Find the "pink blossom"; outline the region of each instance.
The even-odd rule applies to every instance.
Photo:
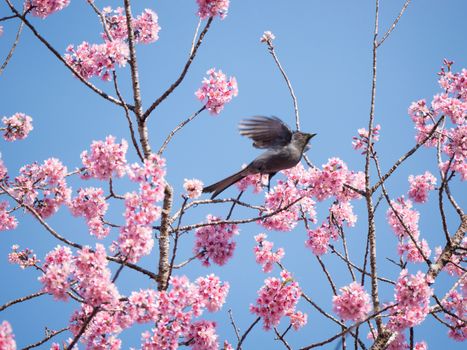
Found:
[[[259,42],[270,43],[275,39],[275,35],[270,31],[265,31],[261,37]]]
[[[76,74],[87,80],[94,76],[100,76],[102,80],[108,81],[111,78],[110,73],[115,70],[116,65],[124,67],[129,57],[129,49],[127,44],[120,40],[116,40],[98,44],[90,44],[84,41],[75,48],[72,44],[67,47],[67,52],[64,56],[65,61],[73,68]]]
[[[310,192],[316,197],[318,201],[322,201],[332,196],[338,195],[343,191],[343,187],[346,182],[348,175],[348,169],[345,163],[338,158],[332,158],[327,161],[329,162],[322,166],[322,170],[314,169],[310,170],[310,178],[309,183],[311,187]]]
[[[463,267],[461,266],[461,262],[467,257],[467,253],[465,253],[467,248],[467,239],[464,238],[461,244],[461,250],[453,252],[449,260],[444,267],[442,271],[446,271],[449,275],[454,276],[459,276],[459,277],[463,275],[464,271]],[[436,247],[435,252],[436,253],[435,257],[435,261],[437,261],[442,251],[441,247]]]
[[[71,189],[67,187],[65,177],[67,173],[67,168],[57,159],[51,158],[44,161],[43,165],[39,165],[35,163],[23,166],[20,170],[20,175],[15,178],[15,196],[25,204],[34,208],[42,218],[47,218],[56,212],[60,205],[67,203],[70,199],[71,193]]]
[[[69,5],[70,0],[25,0],[25,8],[28,9],[32,6],[32,15],[39,17],[43,19],[54,13],[63,9]]]
[[[263,327],[267,330],[278,325],[282,317],[287,316],[294,318],[296,318],[295,308],[301,295],[301,290],[297,282],[293,280],[290,274],[285,270],[281,272],[281,279],[273,277],[266,279],[263,286],[258,292],[259,297],[257,299],[255,305],[250,305],[250,312],[257,315],[263,319]]]
[[[218,16],[223,19],[227,16],[230,0],[197,0],[199,7],[197,15],[202,19],[209,17],[213,17]]]
[[[225,340],[223,346],[222,350],[234,350],[233,346],[229,343],[227,342],[229,341]]]
[[[115,285],[111,281],[111,273],[107,266],[107,257],[104,246],[100,244],[96,244],[96,248],[93,252],[89,247],[85,247],[77,252],[77,255],[74,262],[76,267],[74,275],[79,282],[77,288],[79,294],[90,306],[99,306],[106,303],[115,303],[120,297]]]
[[[129,298],[129,302],[130,306],[128,309],[132,319],[139,323],[145,323],[157,320],[158,311],[158,304],[157,300],[158,296],[158,291],[151,289],[144,290],[140,290],[139,292],[132,292]]]
[[[434,190],[436,183],[436,179],[430,172],[426,171],[425,174],[416,176],[410,175],[408,180],[410,184],[410,188],[408,193],[409,197],[416,202],[421,203],[425,203],[428,197],[428,191]]]
[[[414,350],[428,350],[428,346],[427,346],[426,342],[422,341],[424,342],[417,342],[414,346]]]
[[[12,248],[12,252],[8,254],[8,261],[13,264],[17,264],[23,269],[33,266],[38,265],[39,261],[34,253],[32,249],[27,248],[20,251],[18,245],[13,245]]]
[[[15,337],[13,333],[12,328],[8,322],[7,321],[3,321],[0,325],[0,349],[5,350],[16,350],[16,346]]]
[[[87,179],[92,177],[103,180],[109,180],[114,175],[121,178],[124,175],[126,167],[126,152],[128,148],[128,144],[123,138],[121,144],[115,143],[115,136],[107,136],[105,141],[93,141],[90,152],[84,150],[81,154],[81,157],[83,164],[86,169],[82,177]]]
[[[216,322],[201,320],[203,321],[198,321],[191,324],[190,328],[185,336],[186,341],[189,341],[189,346],[194,350],[218,350],[218,337],[216,333]]]
[[[253,193],[258,193],[262,191],[264,181],[267,181],[268,175],[254,174],[253,175],[249,175],[245,177],[239,181],[235,184],[240,191],[246,191],[250,185],[253,189]],[[243,166],[242,164],[242,169],[246,167],[245,163]]]
[[[368,138],[369,134],[367,130],[364,128],[360,128],[362,129],[358,129],[358,137],[353,137],[352,145],[355,150],[362,150],[362,154],[365,154],[368,148]],[[372,130],[372,145],[373,143],[379,141],[379,131],[381,127],[378,123]]]
[[[11,215],[9,210],[7,210],[8,206],[8,202],[0,202],[0,231],[11,230],[16,228],[18,223],[15,217]]]
[[[267,235],[263,233],[254,237],[258,245],[254,247],[254,251],[256,258],[256,262],[261,265],[263,272],[267,273],[272,271],[274,264],[278,262],[282,259],[285,254],[283,248],[279,248],[275,253],[272,250],[274,243],[266,240]]]
[[[290,322],[294,330],[298,330],[307,324],[307,314],[304,313],[300,311],[299,311],[297,312],[296,312],[288,314],[288,315],[290,318]]]
[[[191,180],[186,179],[184,180],[184,184],[183,186],[186,192],[188,197],[193,199],[197,198],[201,196],[203,187],[203,183],[199,180],[195,179],[191,179]]]
[[[342,320],[350,320],[357,322],[364,320],[372,309],[370,296],[368,294],[361,285],[356,282],[352,282],[350,285],[340,288],[341,295],[333,296],[333,311],[337,313]]]
[[[197,291],[201,299],[202,304],[211,312],[215,312],[219,310],[225,302],[230,286],[228,282],[222,283],[218,277],[213,274],[211,274],[205,277],[199,277],[196,281]]]
[[[158,23],[158,17],[156,13],[149,9],[145,9],[142,14],[137,17],[132,19],[132,24],[135,41],[138,43],[151,43],[157,41],[159,37],[158,34],[160,30],[160,27]],[[114,10],[109,7],[105,7],[102,12],[104,14],[109,32],[113,40],[128,40],[128,34],[126,18],[123,8],[119,7]],[[110,41],[104,33],[102,35],[106,41]]]
[[[86,220],[90,229],[90,233],[99,238],[103,238],[107,236],[111,229],[103,226],[102,220],[107,210],[108,204],[103,195],[104,191],[100,188],[89,187],[91,188],[80,189],[77,196],[70,202],[69,207],[74,216],[83,216]]]
[[[329,242],[331,238],[336,239],[337,235],[335,231],[329,224],[330,223],[325,222],[319,227],[313,230],[307,230],[308,234],[308,238],[305,242],[306,246],[311,249],[314,254],[319,256],[327,253],[328,249]]]
[[[7,179],[8,171],[5,165],[4,164],[3,160],[0,157],[0,182],[5,180]]]
[[[233,240],[233,236],[238,234],[238,230],[237,225],[223,224],[211,224],[197,229],[195,235],[196,237],[195,246],[193,250],[204,266],[210,266],[210,259],[217,265],[224,265],[233,255],[236,244]],[[207,217],[207,223],[214,223],[222,220],[209,214]]]
[[[119,253],[126,258],[129,262],[136,263],[144,256],[150,254],[154,245],[153,233],[151,227],[145,225],[131,224],[121,228],[117,244]]]
[[[429,304],[430,298],[433,292],[426,280],[425,274],[419,271],[416,275],[409,275],[407,270],[405,269],[401,271],[401,272],[395,288],[395,300],[397,304],[391,309],[391,315],[388,326],[391,330],[400,331],[406,328],[413,327],[421,323],[426,317],[429,311]]]
[[[467,338],[467,323],[464,321],[467,315],[467,302],[465,297],[465,293],[460,293],[456,290],[454,290],[449,292],[446,298],[442,302],[443,307],[449,311],[452,315],[444,313],[445,318],[451,327],[448,333],[449,337],[457,341],[465,341]],[[458,317],[454,317],[454,315]]]
[[[424,239],[421,241],[417,241],[416,244],[409,238],[406,243],[401,242],[398,246],[398,254],[401,256],[407,252],[407,261],[415,263],[421,262],[425,262],[424,256],[427,260],[431,253],[431,251],[426,240]],[[420,249],[422,252],[421,254]]]
[[[71,275],[74,269],[73,258],[71,250],[67,247],[63,247],[59,245],[53,250],[46,255],[44,264],[42,268],[45,273],[37,279],[43,284],[43,290],[48,293],[53,295],[56,300],[68,300],[68,295],[67,293],[71,284]]]
[[[446,66],[447,70],[442,66],[440,73],[438,73],[440,77],[439,82],[440,86],[448,93],[459,96],[463,100],[467,99],[467,69],[462,69],[461,73],[457,72],[452,72],[451,68],[454,62],[445,59],[443,63]]]
[[[450,117],[452,123],[460,125],[464,123],[467,117],[467,101],[460,99],[456,97],[451,97],[446,93],[442,93],[434,96],[432,103],[432,108],[436,113],[443,114]]]
[[[2,121],[5,125],[5,127],[0,129],[4,131],[4,135],[3,136],[6,141],[12,141],[25,139],[28,135],[33,129],[32,122],[32,118],[24,113],[16,113],[9,118],[3,116]]]
[[[119,303],[101,306],[98,313],[94,315],[91,320],[87,325],[84,332],[79,340],[86,345],[86,350],[102,349],[115,350],[120,350],[121,346],[121,340],[117,338],[118,334],[124,329],[130,326],[133,322],[126,316],[124,306]],[[82,303],[82,307],[72,315],[70,325],[70,330],[75,337],[83,327],[85,323],[90,317],[93,311],[92,307]]]
[[[220,70],[216,72],[214,67],[206,72],[209,77],[203,79],[201,88],[198,89],[195,93],[196,97],[201,101],[206,101],[205,106],[212,115],[216,115],[220,113],[224,107],[225,104],[231,101],[234,96],[237,96],[238,92],[237,82],[234,76],[227,79],[226,75]]]
[[[354,227],[357,220],[357,216],[353,212],[353,206],[348,202],[337,202],[332,205],[330,209],[330,213],[333,220],[332,224],[333,223],[339,225],[337,226],[342,226],[345,220],[347,227]]]
[[[412,209],[412,203],[410,200],[406,200],[404,197],[400,197],[395,201],[391,201],[393,207],[395,211],[394,212],[392,208],[388,208],[386,215],[389,224],[393,230],[396,235],[400,238],[409,237],[409,235],[405,229],[404,226],[408,229],[410,233],[414,239],[418,239],[420,233],[419,232],[418,224],[419,218],[419,212]],[[400,218],[404,224],[403,225],[399,219]]]

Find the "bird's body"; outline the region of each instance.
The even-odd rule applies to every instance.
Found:
[[[215,198],[219,194],[227,188],[248,175],[259,174],[269,174],[269,179],[279,171],[293,167],[298,164],[309,141],[315,134],[309,134],[298,131],[292,132],[279,118],[258,116],[244,121],[239,126],[241,134],[250,138],[254,141],[253,146],[257,148],[265,148],[267,150],[255,159],[242,170],[216,183],[204,188],[203,192],[213,193],[211,198]]]

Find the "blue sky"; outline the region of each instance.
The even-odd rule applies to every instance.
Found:
[[[235,171],[258,154],[249,141],[238,134],[237,125],[241,119],[254,115],[276,115],[294,126],[293,105],[286,86],[266,48],[258,39],[264,31],[271,30],[276,36],[276,51],[291,81],[298,99],[302,130],[318,133],[307,156],[318,166],[335,156],[342,158],[352,170],[363,170],[363,157],[351,147],[352,136],[368,123],[371,82],[371,48],[374,18],[374,1],[232,1],[227,19],[215,19],[183,84],[152,113],[148,126],[151,145],[157,150],[169,131],[202,106],[194,95],[207,69],[215,67],[238,79],[239,94],[216,118],[205,112],[176,135],[166,152],[168,179],[175,191],[175,208],[180,207],[184,178],[198,178],[207,185]],[[94,140],[104,139],[109,134],[130,140],[123,111],[86,88],[25,28],[14,57],[0,79],[0,116],[23,112],[33,117],[34,130],[27,140],[14,143],[0,142],[2,156],[12,176],[26,163],[57,157],[71,169],[80,166],[80,154]],[[406,112],[410,103],[421,98],[429,99],[439,91],[436,75],[444,57],[455,60],[455,71],[467,66],[466,23],[467,2],[460,0],[440,1],[428,0],[411,3],[396,29],[378,51],[378,76],[375,121],[383,126],[377,148],[384,170],[414,144],[414,128]],[[132,13],[137,14],[148,6],[159,15],[160,39],[154,44],[137,46],[143,103],[146,108],[177,78],[186,60],[197,21],[195,0],[156,1],[134,1]],[[228,302],[220,312],[204,316],[217,321],[220,339],[237,343],[226,312],[231,308],[239,327],[244,331],[255,318],[247,311],[266,277],[253,259],[254,235],[265,231],[262,227],[253,224],[242,226],[234,258],[224,267],[203,268],[197,260],[181,271],[192,279],[213,272],[232,284]],[[40,259],[58,243],[26,214],[18,213],[20,224],[17,230],[0,233],[1,288],[0,304],[40,289],[37,272],[8,265],[6,258],[12,244],[33,248]],[[57,329],[65,326],[77,304],[52,301],[52,297],[47,296],[8,309],[0,314],[0,320],[11,321],[20,348],[41,339],[44,327]],[[302,245],[307,236],[304,227],[300,227],[290,233],[268,232],[269,239],[287,252],[283,263],[297,278],[304,291],[327,310],[331,311],[331,291],[313,255]],[[31,21],[59,52],[65,52],[66,46],[84,41],[100,43],[100,23],[86,2],[74,0],[66,9],[43,20],[35,18]],[[387,184],[392,198],[408,192],[408,174],[420,174],[428,169],[437,174],[434,150],[424,150],[408,161]],[[299,309],[309,314],[308,326],[300,332],[290,332],[289,342],[295,349],[338,332],[306,303],[300,302]],[[384,258],[395,257],[396,240],[385,220],[385,206],[377,211],[378,261],[380,272],[394,280],[399,270]],[[95,244],[82,220],[72,218],[65,207],[49,223],[67,237],[83,244]],[[461,349],[463,345],[447,339],[446,330],[430,319],[414,331],[416,340],[426,340],[432,350],[448,344],[453,349]],[[432,203],[417,207],[421,212],[421,232],[433,248],[443,242],[437,209]],[[360,221],[348,234],[351,258],[361,263],[366,233],[364,202],[355,202]],[[244,343],[246,349],[281,348],[271,332],[264,332],[258,325]],[[124,270],[118,287],[122,294],[154,285],[134,272]],[[399,1],[380,1],[380,32],[386,31],[405,1]],[[344,266],[330,255],[324,257],[339,287],[352,282]],[[4,22],[4,33],[0,40],[0,58],[5,56],[14,38],[18,21]],[[129,101],[131,96],[130,72],[128,67],[117,70],[122,92]],[[123,348],[138,347],[141,328],[122,333]],[[178,261],[192,256],[193,231],[183,240]],[[209,211],[200,207],[184,217],[184,223],[201,222]],[[456,179],[451,187],[465,208],[465,187]],[[439,285],[439,296],[448,289],[454,280],[443,276]],[[103,183],[71,180],[72,190]],[[155,251],[141,263],[152,270],[158,259]],[[229,207],[217,206],[209,209],[212,214],[225,216]],[[325,218],[328,202],[318,205],[319,222]],[[116,221],[121,220],[121,207],[114,205],[110,215]],[[394,291],[382,287],[382,301],[390,301]],[[93,83],[112,93],[112,84],[93,79]],[[454,213],[448,212],[451,232],[458,226]],[[97,7],[116,6],[116,1],[96,1]],[[263,198],[248,193],[244,198],[258,204]],[[10,14],[8,7],[0,2],[0,18]],[[125,181],[117,182],[121,193],[131,189]],[[233,216],[241,218],[252,214],[238,208]],[[134,150],[129,150],[128,159],[132,162],[137,160]],[[236,196],[236,190],[229,189],[225,196]],[[425,267],[410,266],[412,272]]]

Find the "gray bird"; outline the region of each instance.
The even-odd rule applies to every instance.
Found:
[[[246,119],[239,124],[240,134],[253,140],[253,147],[267,150],[256,158],[250,164],[240,171],[218,182],[204,188],[202,193],[212,193],[211,200],[223,191],[238,181],[249,175],[258,174],[269,174],[268,187],[271,179],[278,171],[293,167],[298,164],[303,154],[307,149],[309,140],[317,134],[304,133],[299,131],[292,132],[288,126],[277,117],[255,116],[250,119]]]

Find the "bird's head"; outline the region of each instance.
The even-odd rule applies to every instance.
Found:
[[[312,138],[318,134],[314,134],[316,133],[311,134],[298,131],[292,135],[292,141],[303,147],[304,150],[310,140]]]

